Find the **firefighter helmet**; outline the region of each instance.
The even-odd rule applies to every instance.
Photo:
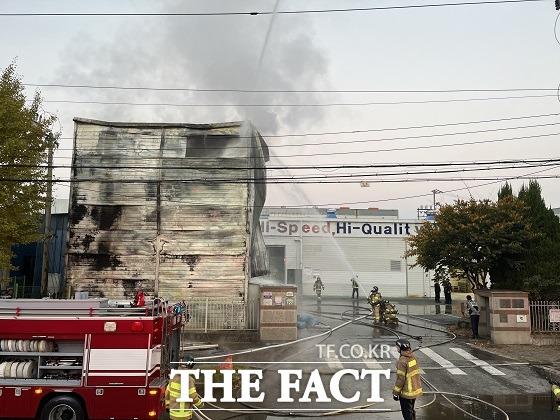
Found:
[[[378,288],[377,286],[373,286],[372,290],[371,291],[372,293],[376,293],[378,292]]]
[[[401,351],[406,350],[411,350],[411,345],[409,341],[405,339],[399,339],[396,341],[396,345]]]
[[[185,366],[186,368],[190,369],[194,367],[194,365],[195,359],[189,353],[182,358],[181,364]]]

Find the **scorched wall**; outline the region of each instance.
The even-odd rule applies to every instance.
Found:
[[[260,212],[265,200],[265,163],[268,159],[268,147],[251,123],[227,123],[202,125],[182,124],[113,123],[76,118],[75,126],[67,259],[67,281],[75,291],[89,291],[90,295],[114,298],[130,298],[140,289],[146,293],[174,299],[196,296],[225,297],[245,297],[248,278],[268,273],[268,262],[259,223]]]

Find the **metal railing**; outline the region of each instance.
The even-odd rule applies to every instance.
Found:
[[[259,300],[245,302],[242,300],[237,300],[213,298],[200,298],[187,300],[187,321],[184,325],[185,330],[190,331],[200,331],[237,330],[257,330],[259,317]]]
[[[551,309],[560,310],[560,301],[530,301],[531,329],[531,333],[551,333],[560,334],[560,322],[551,322]]]
[[[160,299],[156,299],[141,307],[123,307],[101,306],[98,301],[92,300],[65,300],[49,299],[29,301],[31,300],[8,299],[10,300],[0,300],[0,318],[15,318],[66,317],[72,318],[85,317],[123,317],[127,316],[132,317],[168,317],[170,320],[170,325],[173,326],[181,323],[184,316],[185,309],[182,303],[170,305]]]

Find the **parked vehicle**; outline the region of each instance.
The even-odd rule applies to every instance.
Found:
[[[169,378],[171,363],[179,361],[180,333],[184,310],[180,304],[171,306],[159,299],[141,308],[110,308],[107,299],[65,300],[41,300],[13,299],[0,301],[0,418],[26,418],[78,420],[89,419],[157,419],[165,408],[164,394]]]

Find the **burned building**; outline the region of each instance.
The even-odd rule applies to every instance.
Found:
[[[223,297],[245,297],[249,278],[268,273],[268,262],[259,222],[260,213],[266,197],[265,164],[268,160],[268,147],[259,133],[249,122],[206,124],[116,123],[76,118],[70,195],[69,236],[67,255],[67,282],[76,291],[88,291],[91,297],[129,298],[139,289],[148,294],[174,299],[196,296]]]

